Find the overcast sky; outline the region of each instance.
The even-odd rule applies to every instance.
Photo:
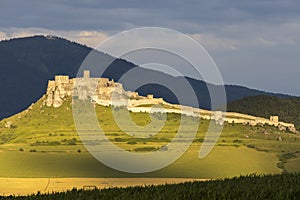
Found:
[[[164,1],[160,0],[144,1],[139,0],[119,1],[109,0],[105,1],[97,0],[46,0],[0,0],[0,39],[38,34],[52,34],[64,37],[90,46],[94,46],[111,35],[127,29],[148,26],[155,26],[173,29],[189,35],[199,42],[204,46],[215,61],[221,72],[225,83],[234,84],[275,92],[300,95],[300,63],[300,1],[294,0],[261,0],[243,1],[239,0],[227,1],[218,1],[214,0],[206,1],[186,1],[172,0]]]

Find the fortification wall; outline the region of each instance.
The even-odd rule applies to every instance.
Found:
[[[179,105],[167,103],[161,98],[155,98],[150,93],[147,97],[139,96],[137,92],[125,91],[122,85],[106,78],[90,78],[89,72],[84,71],[84,78],[79,78],[71,79],[67,76],[55,76],[55,80],[49,80],[44,104],[48,106],[58,107],[61,106],[66,97],[71,96],[78,96],[79,99],[84,100],[90,99],[95,103],[105,106],[126,106],[130,112],[161,113],[175,113],[187,115],[215,121],[219,124],[227,123],[248,124],[254,126],[260,124],[264,125],[265,124],[279,127],[280,130],[288,130],[293,132],[297,132],[293,124],[279,121],[278,116],[272,116],[268,119],[234,112],[211,111]],[[151,107],[148,105],[160,105],[160,107]]]
[[[130,107],[134,107],[142,105],[152,105],[152,104],[154,105],[163,104],[164,102],[162,98],[155,98],[153,99],[145,98],[146,97],[139,99],[131,99],[129,102],[128,106]]]

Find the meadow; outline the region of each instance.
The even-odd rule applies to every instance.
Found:
[[[225,124],[220,138],[211,153],[203,159],[199,159],[198,154],[210,122],[206,120],[200,120],[195,138],[192,144],[180,158],[170,165],[160,170],[151,173],[135,174],[124,173],[112,169],[97,161],[84,147],[78,135],[73,121],[71,99],[66,100],[62,106],[57,108],[43,106],[43,98],[28,109],[12,117],[0,121],[0,177],[119,177],[155,177],[204,178],[209,179],[231,177],[250,174],[274,174],[300,171],[300,135],[287,132],[280,131],[274,126],[253,126],[237,124]],[[137,138],[138,131],[132,130],[132,135],[126,134],[114,120],[111,107],[95,106],[99,124],[111,142],[130,152],[143,153],[156,150],[162,148],[174,138],[180,123],[187,130],[194,125],[196,120],[192,117],[182,117],[178,114],[168,114],[165,124],[158,134],[151,135],[147,138]],[[151,116],[146,113],[129,113],[132,120],[140,126],[147,126],[151,121]],[[125,112],[124,108],[118,108],[119,113]],[[155,115],[155,119],[160,119],[161,115]],[[184,134],[181,139],[186,139]]]

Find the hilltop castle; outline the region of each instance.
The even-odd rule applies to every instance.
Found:
[[[89,100],[96,104],[107,106],[123,106],[133,112],[141,112],[154,113],[158,112],[165,113],[178,113],[210,120],[214,120],[219,124],[223,124],[224,122],[231,123],[249,124],[250,125],[266,124],[275,126],[282,130],[288,130],[292,132],[296,132],[294,124],[282,122],[280,122],[278,116],[272,116],[268,119],[249,115],[231,112],[211,111],[186,106],[167,103],[161,98],[154,98],[152,94],[147,95],[147,97],[141,96],[136,92],[129,91],[125,91],[121,83],[117,83],[107,78],[91,78],[89,70],[83,71],[83,77],[70,79],[68,76],[60,76],[62,75],[55,76],[55,80],[49,80],[46,96],[44,104],[48,106],[58,107],[62,105],[63,101],[68,97],[74,96],[81,100]],[[149,105],[159,105],[156,107],[149,107]]]
[[[71,79],[67,76],[57,75],[54,80],[49,80],[46,95],[46,99],[45,104],[48,106],[58,107],[62,105],[63,102],[66,97],[75,96],[79,98],[77,99],[83,100],[92,99],[90,100],[100,105],[109,106],[111,105],[116,106],[127,106],[131,107],[140,105],[145,104],[161,104],[165,103],[162,98],[154,98],[152,94],[147,95],[147,97],[141,96],[136,92],[126,91],[123,89],[123,85],[107,78],[90,78],[90,72],[86,70],[82,78],[75,78]]]

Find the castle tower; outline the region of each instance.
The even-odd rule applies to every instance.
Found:
[[[280,122],[279,121],[279,117],[277,116],[270,116],[270,121],[272,121],[276,123]]]
[[[85,79],[89,79],[90,77],[90,71],[88,70],[84,70],[83,75],[84,80]]]
[[[55,83],[58,84],[65,84],[69,83],[69,76],[60,75],[56,75],[55,78]]]
[[[153,95],[154,94],[148,94],[147,97],[150,101],[151,100],[154,98]]]

